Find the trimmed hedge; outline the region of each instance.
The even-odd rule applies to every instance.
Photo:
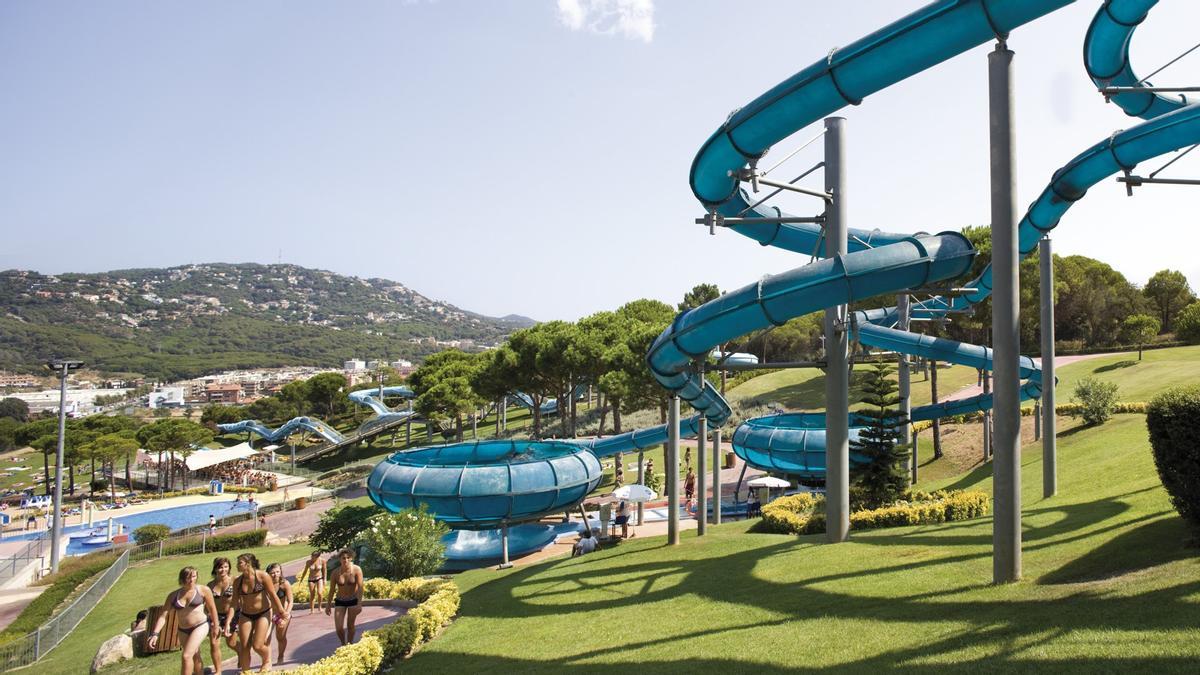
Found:
[[[428,641],[457,614],[461,600],[457,586],[451,581],[440,579],[411,578],[395,582],[381,578],[364,580],[364,597],[374,599],[403,599],[419,602],[417,606],[396,621],[381,628],[364,632],[362,640],[357,643],[340,647],[329,657],[289,672],[301,675],[371,675],[410,653],[421,644]],[[306,602],[309,592],[304,588],[294,592],[295,602]]]
[[[903,500],[875,509],[861,509],[850,513],[851,530],[860,530],[939,523],[965,520],[987,514],[991,499],[986,493],[975,491],[940,491],[934,492],[910,491]],[[762,508],[761,530],[784,534],[812,534],[825,532],[824,497],[804,493],[778,498]]]
[[[79,563],[72,562],[75,568],[65,573],[60,573],[45,591],[28,603],[14,621],[0,632],[0,645],[21,637],[37,629],[51,617],[55,609],[74,591],[82,584],[109,568],[118,557],[111,552],[105,551],[83,557]]]
[[[154,543],[167,538],[171,532],[170,527],[164,524],[146,524],[134,530],[133,535],[135,542],[140,545]]]
[[[1151,401],[1147,415],[1147,423],[1156,469],[1174,507],[1196,536],[1200,538],[1200,385],[1191,387],[1170,389],[1157,396]]]

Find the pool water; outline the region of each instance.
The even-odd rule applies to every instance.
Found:
[[[124,526],[124,532],[130,534],[139,527],[149,524],[165,524],[173,531],[207,523],[210,514],[216,517],[219,523],[225,517],[250,511],[251,507],[247,501],[237,502],[227,497],[215,497],[205,502],[150,511],[122,516],[114,518],[114,533],[118,524]],[[64,535],[91,529],[102,529],[106,534],[108,517],[104,511],[96,511],[91,528],[84,524],[74,523],[64,527]],[[71,539],[67,547],[65,555],[77,555],[105,548],[104,546],[85,546],[82,539]],[[5,541],[34,539],[42,532],[29,532],[4,537]],[[71,516],[69,520],[74,521],[79,516]]]

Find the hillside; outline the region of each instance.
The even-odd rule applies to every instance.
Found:
[[[499,319],[479,315],[424,296],[393,280],[350,277],[293,265],[201,264],[170,268],[125,270],[102,273],[48,275],[18,270],[0,272],[0,369],[30,372],[51,356],[73,354],[104,371],[140,373],[152,377],[182,377],[225,368],[297,364],[336,365],[353,356],[419,357],[445,346],[480,347],[497,343],[504,335],[533,322],[516,315]]]

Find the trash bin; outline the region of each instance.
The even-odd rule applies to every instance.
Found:
[[[730,450],[731,451],[725,451],[724,456],[724,468],[729,469],[734,468],[736,461],[736,456],[734,452]]]
[[[308,501],[307,497],[297,497],[294,502],[294,508],[297,510],[304,509],[306,506]]]

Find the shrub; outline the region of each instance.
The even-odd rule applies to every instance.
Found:
[[[207,538],[206,550],[210,552],[256,548],[264,545],[267,533],[265,529],[219,535]]]
[[[1200,342],[1200,302],[1194,302],[1183,309],[1177,316],[1175,324],[1175,328],[1178,338],[1189,343],[1195,343]]]
[[[142,545],[154,543],[164,539],[170,535],[171,531],[170,527],[164,524],[147,524],[136,529],[133,533],[134,539],[137,544]]]
[[[412,652],[418,645],[430,639],[457,614],[461,600],[457,587],[451,582],[438,579],[427,580],[417,578],[397,582],[395,590],[402,584],[408,584],[409,588],[432,591],[417,606],[394,623],[377,630],[368,631],[363,635],[374,635],[382,642],[384,650],[384,664],[389,663]]]
[[[1118,384],[1100,381],[1089,377],[1080,380],[1076,385],[1073,391],[1073,397],[1081,407],[1077,412],[1068,412],[1069,415],[1082,417],[1086,425],[1100,425],[1112,417],[1117,401]]]
[[[369,527],[371,518],[382,513],[381,509],[373,505],[365,506],[346,505],[329,511],[321,515],[317,528],[309,537],[309,543],[320,550],[334,551],[349,547],[360,534]]]
[[[1200,432],[1200,385],[1191,387],[1171,389],[1155,397],[1148,406],[1147,423],[1156,468],[1176,510],[1196,535],[1200,537]]]
[[[341,646],[330,655],[311,664],[303,665],[289,672],[295,675],[373,675],[379,671],[383,665],[384,651],[381,641],[376,637],[368,633],[364,633],[363,637],[356,643]]]
[[[360,538],[370,552],[364,563],[367,568],[393,579],[401,579],[433,573],[440,567],[444,558],[445,546],[441,538],[450,530],[446,525],[438,521],[423,507],[418,510],[405,509],[397,513],[384,513],[371,518],[370,527],[362,532]]]
[[[941,491],[930,493],[914,490],[906,494],[904,499],[877,508],[856,510],[851,513],[850,520],[851,529],[858,530],[937,523],[964,520],[987,514],[990,501],[986,493],[974,491]],[[824,498],[806,493],[778,498],[764,507],[761,529],[771,532],[789,534],[813,534],[825,531]]]

